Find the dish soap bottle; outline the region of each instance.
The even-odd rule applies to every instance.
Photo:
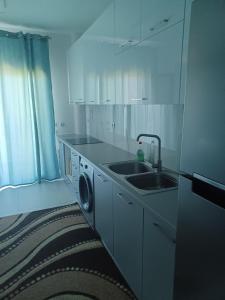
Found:
[[[142,149],[142,142],[141,141],[137,142],[139,143],[139,147],[136,154],[137,156],[137,160],[143,162],[144,162],[144,151]]]

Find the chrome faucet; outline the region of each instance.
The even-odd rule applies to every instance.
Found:
[[[158,161],[156,165],[153,165],[153,167],[157,168],[158,172],[161,172],[162,168],[161,153],[161,140],[159,136],[154,134],[140,134],[137,136],[137,140],[138,142],[140,138],[143,137],[148,137],[157,139],[158,143]]]

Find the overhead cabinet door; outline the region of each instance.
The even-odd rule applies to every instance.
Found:
[[[183,21],[145,40],[137,46],[139,54],[139,69],[142,70],[140,79],[139,80],[140,89],[141,94],[139,98],[143,98],[145,103],[156,104],[178,104],[180,100],[179,97],[182,54]]]
[[[115,48],[116,53],[120,52],[129,47],[136,44],[140,41],[141,33],[141,0],[115,0],[115,36],[116,50]]]
[[[69,96],[69,102],[72,103],[80,103],[80,104],[84,103],[84,75],[83,54],[83,48],[82,41],[80,40],[74,43],[69,50],[67,56],[68,74]]]
[[[135,46],[117,55],[116,60],[116,103],[133,104],[178,104],[180,100],[179,97],[182,55],[183,22],[181,22],[149,38]]]
[[[98,62],[100,70],[100,100],[102,104],[115,104],[115,55],[114,32],[114,4],[110,4],[98,21],[99,29],[99,36],[98,40],[100,49],[99,50],[99,60]]]
[[[85,33],[83,36],[85,47],[84,51],[85,55],[84,63],[85,69],[85,96],[87,104],[115,104],[115,93],[114,70],[114,7],[111,3],[103,13],[93,24]]]
[[[115,76],[116,90],[116,103],[121,104],[133,104],[142,103],[144,95],[143,90],[143,85],[147,87],[147,83],[145,81],[147,78],[144,77],[144,69],[142,65],[142,54],[139,46],[134,46],[116,56],[116,72]]]
[[[178,22],[184,18],[185,0],[142,0],[142,19],[141,34],[141,38],[144,39],[155,33],[164,29]]]
[[[89,38],[89,36],[85,35],[83,37],[84,43],[84,50],[83,54],[84,58],[84,96],[86,104],[99,104],[100,102],[99,91],[100,79],[98,62],[99,60],[99,50],[98,52],[99,47],[96,41]]]

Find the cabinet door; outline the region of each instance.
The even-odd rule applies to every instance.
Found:
[[[145,103],[154,104],[178,104],[180,100],[179,97],[181,71],[182,55],[183,21],[144,41],[137,46],[139,54],[138,56],[139,60],[139,64],[138,68],[142,71],[139,79],[141,98],[143,98]]]
[[[114,227],[114,257],[121,271],[125,277],[128,283],[135,293],[139,299],[141,295],[142,254],[142,232],[143,210],[133,199],[118,188],[114,186],[113,197],[113,205]]]
[[[102,15],[98,20],[98,28],[99,58],[98,62],[100,70],[100,102],[103,104],[115,104],[115,59],[114,28],[114,5],[112,4],[107,8]]]
[[[115,75],[116,95],[116,104],[138,104],[144,102],[143,95],[144,95],[142,85],[147,86],[147,84],[144,80],[148,79],[144,77],[144,68],[145,66],[142,62],[143,58],[141,57],[142,53],[140,46],[136,46],[128,48],[128,50],[116,55],[116,71]]]
[[[141,0],[115,0],[115,39],[116,47],[115,51],[118,52],[122,51],[127,48],[138,43],[140,41],[141,29]]]
[[[94,174],[95,199],[95,225],[96,229],[101,237],[102,241],[113,256],[113,220],[112,197],[112,182],[102,173],[96,170]]]
[[[142,0],[142,19],[141,38],[144,39],[155,33],[168,27],[178,22],[184,18],[185,0]]]
[[[84,48],[83,52],[84,64],[83,62],[84,70],[84,95],[85,103],[88,104],[99,104],[100,100],[99,95],[99,86],[100,82],[99,77],[99,68],[98,63],[99,59],[98,52],[98,48],[99,48],[95,40],[91,40],[89,35],[84,35],[83,38]]]
[[[79,178],[80,170],[79,172],[80,163],[79,165],[80,159],[79,155],[71,151],[72,168],[72,183],[74,188],[75,194],[76,192],[75,198],[79,197],[78,196],[79,190]]]
[[[84,58],[85,78],[85,97],[87,104],[114,104],[115,100],[114,64],[114,8],[113,4],[110,4],[103,13],[93,24],[83,36],[85,47],[84,52],[85,60]]]
[[[171,229],[170,225],[166,224],[160,220],[156,219],[149,211],[145,209],[144,212],[144,229],[143,252],[143,300],[147,300],[151,299],[158,300],[172,300],[173,298],[174,267],[175,261],[175,230]]]
[[[59,142],[59,165],[61,177],[63,177],[64,179],[65,175],[65,164],[64,149],[64,144],[61,142]]]
[[[84,79],[83,58],[83,49],[82,40],[79,40],[74,43],[69,50],[67,54],[68,75],[69,95],[69,102],[72,103],[80,103],[80,104],[84,103]]]
[[[116,91],[116,103],[121,104],[178,104],[180,100],[179,97],[181,71],[182,53],[183,21],[165,30],[129,49],[117,55],[116,56],[116,71],[115,75]]]

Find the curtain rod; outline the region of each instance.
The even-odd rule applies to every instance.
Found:
[[[27,32],[25,33],[21,31],[17,32],[13,32],[2,30],[0,30],[0,36],[10,37],[15,38],[19,38],[24,36],[29,38],[33,38],[34,37],[38,39],[51,39],[51,37],[47,36],[43,36],[39,34],[35,33],[29,33]]]

